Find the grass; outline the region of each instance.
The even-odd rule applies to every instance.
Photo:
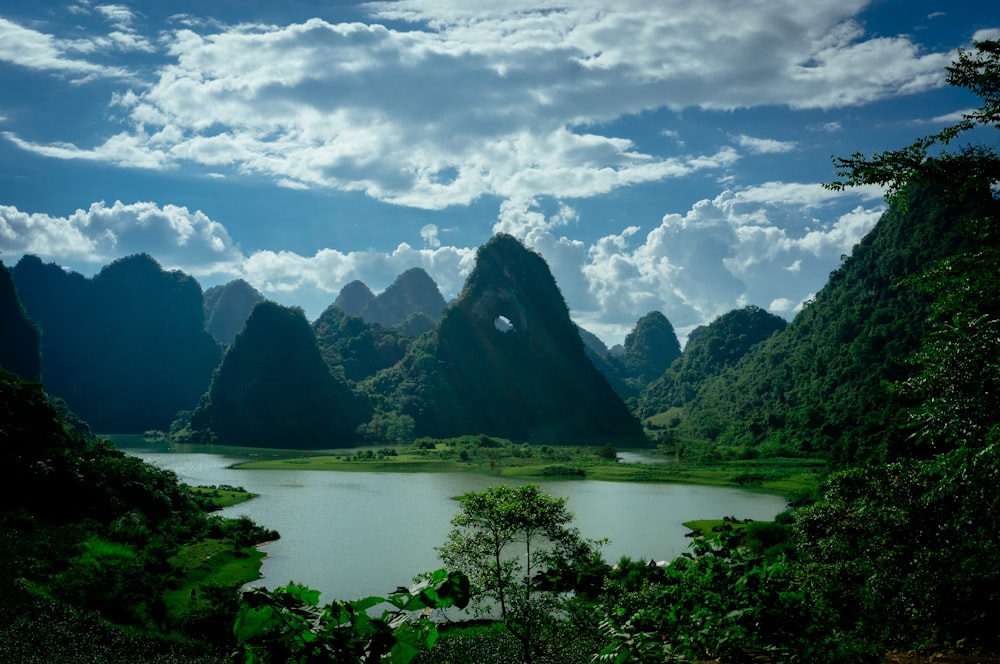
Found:
[[[200,608],[202,600],[199,591],[205,586],[239,587],[260,577],[260,567],[265,554],[253,547],[234,548],[231,542],[217,539],[206,539],[184,547],[169,560],[179,574],[176,584],[163,593],[169,616],[176,618]]]
[[[240,487],[216,486],[196,486],[189,489],[211,505],[211,509],[216,510],[245,502],[259,495],[247,491]]]

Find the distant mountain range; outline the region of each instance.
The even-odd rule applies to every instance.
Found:
[[[482,247],[459,298],[447,305],[432,279],[420,268],[405,271],[379,296],[358,280],[345,285],[332,305],[310,325],[299,310],[280,307],[240,280],[201,293],[198,283],[182,273],[165,271],[149,256],[136,255],[113,262],[91,280],[28,256],[0,275],[0,365],[42,382],[98,431],[178,430],[218,442],[299,446],[337,446],[378,439],[378,427],[364,423],[392,421],[411,435],[485,434],[546,443],[612,440],[644,444],[640,415],[658,443],[678,453],[733,458],[761,455],[821,455],[845,462],[865,456],[890,454],[900,440],[899,404],[887,386],[909,375],[908,355],[919,346],[925,332],[927,297],[904,284],[937,260],[970,248],[959,227],[975,204],[947,205],[928,192],[912,192],[905,204],[891,208],[791,324],[753,305],[735,310],[692,332],[682,353],[672,324],[658,311],[643,316],[621,346],[610,350],[595,336],[575,325],[544,259],[510,236],[498,235]],[[41,357],[29,351],[40,330]]]

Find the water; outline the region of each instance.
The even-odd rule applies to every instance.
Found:
[[[293,581],[321,590],[325,601],[380,595],[410,584],[415,574],[440,567],[434,548],[445,541],[458,506],[453,498],[469,490],[480,490],[501,481],[496,478],[470,473],[381,473],[281,470],[237,470],[228,466],[253,457],[250,450],[192,452],[199,448],[159,445],[139,445],[118,441],[125,451],[178,474],[181,480],[192,485],[236,484],[261,495],[249,502],[227,508],[221,514],[232,517],[246,515],[267,528],[278,530],[282,538],[261,547],[267,555],[261,571],[263,578],[253,584],[273,587]],[[786,501],[778,496],[735,489],[671,484],[639,484],[575,480],[538,482],[547,493],[568,498],[568,507],[576,516],[574,523],[585,537],[611,539],[602,550],[605,560],[615,561],[625,554],[635,559],[670,560],[685,551],[689,542],[683,521],[729,516],[767,520],[786,508]]]

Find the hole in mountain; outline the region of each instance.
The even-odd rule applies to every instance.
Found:
[[[505,333],[515,329],[509,318],[502,315],[498,315],[494,321],[495,328],[501,332]]]

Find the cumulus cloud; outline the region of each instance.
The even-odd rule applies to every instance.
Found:
[[[125,255],[143,252],[150,253],[166,266],[179,268],[197,276],[233,272],[239,265],[242,255],[223,225],[212,220],[202,212],[172,205],[159,206],[150,202],[126,204],[118,201],[109,206],[104,201],[91,204],[88,209],[79,209],[65,217],[23,212],[12,206],[0,206],[0,250],[11,255],[34,254],[43,258],[76,264],[97,265]]]
[[[739,109],[773,104],[802,109],[845,107],[942,86],[942,71],[954,53],[924,53],[906,37],[871,37],[854,18],[868,0],[779,0],[735,6],[723,0],[696,3],[584,0],[556,7],[536,0],[494,1],[469,5],[452,0],[402,0],[366,4],[372,23],[332,23],[319,19],[283,26],[243,24],[228,27],[194,21],[161,37],[168,62],[144,85],[114,99],[128,127],[95,145],[37,142],[12,133],[6,137],[21,148],[53,157],[101,160],[132,168],[202,167],[208,172],[264,175],[283,187],[332,189],[363,193],[380,201],[426,209],[465,205],[486,195],[523,200],[535,197],[586,198],[633,185],[684,177],[703,170],[723,170],[739,157],[729,145],[694,154],[661,153],[617,135],[603,124],[654,109]],[[108,69],[65,55],[69,47],[53,37],[4,21],[0,26],[0,57],[32,68],[78,70],[81,75],[109,75]],[[105,17],[124,41],[135,37],[135,15],[124,5],[78,5]],[[756,153],[790,151],[793,143],[743,136],[737,142]]]
[[[677,328],[686,331],[736,307],[754,303],[787,316],[825,282],[829,269],[875,225],[883,210],[881,202],[872,201],[873,192],[854,192],[850,195],[868,202],[836,216],[831,224],[820,223],[812,214],[817,208],[844,202],[844,195],[825,191],[820,186],[771,183],[763,187],[723,192],[714,199],[698,201],[686,214],[666,214],[659,225],[643,236],[636,226],[603,238],[590,247],[582,270],[595,303],[588,316],[625,328],[647,311],[662,310]],[[787,278],[790,271],[797,275],[794,280]]]

